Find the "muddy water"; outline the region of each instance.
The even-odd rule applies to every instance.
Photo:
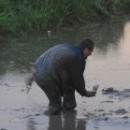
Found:
[[[16,38],[11,39],[8,43],[1,43],[0,46],[0,114],[0,129],[13,130],[80,130],[94,130],[98,129],[103,130],[113,129],[124,130],[128,130],[130,127],[130,102],[129,104],[130,96],[130,22],[124,22],[116,25],[110,24],[89,24],[85,26],[81,27],[71,28],[66,28],[58,32],[46,32],[45,34],[35,35],[28,37],[25,36],[18,39]],[[34,61],[36,57],[50,47],[62,42],[78,43],[85,38],[90,38],[94,40],[96,44],[96,47],[92,56],[88,58],[84,75],[87,89],[91,90],[93,85],[98,84],[99,88],[96,97],[90,98],[83,98],[76,92],[77,103],[78,105],[75,112],[67,113],[63,113],[57,116],[50,116],[50,117],[43,115],[43,113],[47,107],[48,101],[46,97],[43,92],[39,89],[35,83],[34,83],[32,88],[28,94],[26,92],[25,78],[29,75],[32,62]]]

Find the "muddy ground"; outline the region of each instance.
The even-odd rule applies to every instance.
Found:
[[[98,130],[96,129],[104,130],[113,129],[124,130],[128,130],[130,127],[130,102],[129,104],[130,96],[130,89],[126,89],[120,90],[112,88],[107,88],[103,89],[99,84],[99,89],[96,97],[90,98],[84,98],[80,96],[80,95],[76,93],[77,103],[78,105],[74,112],[70,112],[62,113],[56,116],[46,116],[42,113],[47,109],[48,101],[45,95],[39,87],[34,83],[31,90],[26,94],[26,88],[24,80],[26,76],[24,74],[15,76],[11,74],[6,76],[1,79],[0,88],[0,125],[0,130],[80,130]],[[13,80],[18,80],[14,84]]]

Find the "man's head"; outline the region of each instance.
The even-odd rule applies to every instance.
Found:
[[[83,52],[84,54],[85,59],[92,54],[92,53],[94,49],[94,42],[90,39],[86,39],[82,41],[81,42],[79,46]]]

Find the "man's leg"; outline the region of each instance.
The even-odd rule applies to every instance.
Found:
[[[36,80],[38,81],[36,81],[38,85],[45,93],[49,100],[49,106],[47,110],[46,110],[44,114],[47,115],[55,115],[60,113],[61,111],[61,98],[60,91],[58,87],[53,81],[47,82],[42,83],[44,82],[42,81]]]
[[[72,110],[77,106],[75,96],[75,90],[72,88],[67,88],[64,90],[63,99],[63,108],[68,110]]]
[[[61,77],[60,75],[62,83],[62,84],[61,88],[62,86],[63,98],[63,109],[73,110],[76,106],[75,91],[76,90],[72,87],[71,82],[69,76],[69,74],[64,70],[61,71]]]
[[[44,114],[49,115],[55,115],[60,113],[61,109],[61,100],[60,91],[59,91],[57,86],[54,84],[52,85],[54,86],[50,86],[48,87],[47,85],[47,90],[45,87],[44,91],[47,96],[49,100],[49,106],[48,110],[46,110]]]

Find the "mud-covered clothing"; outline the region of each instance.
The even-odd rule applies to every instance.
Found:
[[[38,58],[34,64],[34,76],[36,81],[40,86],[44,86],[44,91],[48,90],[46,89],[52,89],[48,91],[50,91],[56,93],[53,91],[56,91],[61,94],[59,95],[63,95],[70,89],[75,89],[80,95],[85,96],[86,96],[85,84],[83,76],[83,74],[85,67],[85,60],[84,55],[81,49],[77,46],[69,44],[59,44],[61,45],[57,45],[51,48],[45,52]],[[49,88],[48,86],[49,84]],[[55,85],[55,89],[54,87]]]

